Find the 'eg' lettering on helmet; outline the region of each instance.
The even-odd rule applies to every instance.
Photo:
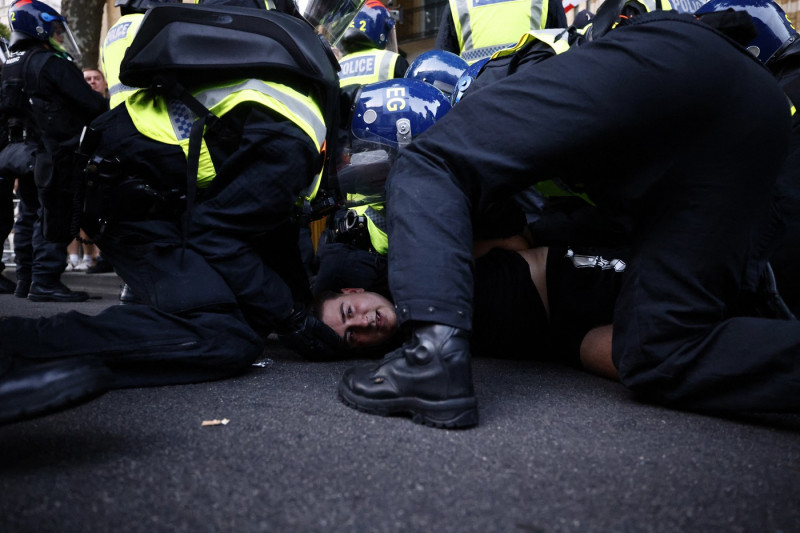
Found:
[[[386,109],[389,111],[397,111],[406,108],[406,100],[407,94],[405,88],[401,87],[393,87],[391,88],[387,88],[386,93]]]

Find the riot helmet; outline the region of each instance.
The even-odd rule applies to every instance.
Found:
[[[350,23],[360,10],[364,0],[295,0],[295,4],[298,14],[315,28],[318,34],[322,35],[330,45],[335,46],[345,33]]]
[[[578,29],[583,29],[589,24],[590,24],[595,15],[594,13],[587,9],[583,9],[575,14],[572,25],[573,26]]]
[[[722,12],[728,10],[743,11],[749,14],[757,31],[757,35],[745,45],[748,51],[766,65],[779,58],[782,52],[798,39],[798,35],[795,29],[780,6],[772,0],[711,0],[696,11],[696,15],[701,16],[710,13]]]
[[[451,94],[451,104],[454,106],[459,103],[467,91],[472,85],[474,81],[478,76],[482,70],[484,65],[489,62],[490,58],[484,58],[470,65],[463,73],[458,80],[455,91]]]
[[[341,46],[348,54],[364,49],[386,49],[388,44],[393,41],[392,36],[395,23],[389,12],[379,0],[367,0],[365,4],[350,23],[341,41]]]
[[[445,115],[451,108],[448,97],[431,85],[415,79],[399,78],[379,82],[363,86],[356,97],[349,132],[349,142],[340,156],[338,175],[340,191],[349,206],[383,201],[385,181],[392,163],[401,150]]]
[[[33,39],[48,44],[57,51],[65,54],[76,60],[81,56],[79,49],[65,18],[53,8],[38,0],[16,0],[9,8],[8,16],[11,32],[10,49],[15,50],[22,41]]]
[[[445,94],[448,98],[455,92],[459,78],[468,69],[469,65],[464,59],[454,53],[442,50],[430,50],[419,55],[410,65],[404,78],[415,79],[432,85]]]

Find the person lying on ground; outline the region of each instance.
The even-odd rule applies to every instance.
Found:
[[[625,261],[621,259],[606,259],[598,249],[561,247],[544,247],[514,250],[495,248],[485,251],[485,245],[477,245],[475,251],[481,255],[475,263],[475,312],[472,342],[476,355],[502,358],[553,361],[583,368],[598,375],[616,379],[617,374],[611,359],[611,325],[616,297],[625,268]],[[376,348],[398,341],[401,335],[394,304],[387,296],[358,287],[347,287],[336,291],[325,291],[317,297],[312,312],[342,338],[346,354],[368,353]]]

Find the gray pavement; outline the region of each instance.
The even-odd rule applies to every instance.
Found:
[[[722,418],[669,410],[636,402],[620,384],[569,369],[543,364],[477,358],[473,366],[481,413],[481,425],[471,430],[447,431],[415,425],[406,419],[369,416],[347,408],[336,399],[337,382],[349,362],[306,363],[275,343],[268,347],[261,365],[239,378],[204,384],[115,391],[61,413],[0,427],[0,532],[513,532],[800,532],[800,416],[780,415]],[[63,276],[70,287],[88,289],[96,298],[81,304],[36,304],[0,294],[0,315],[40,316],[75,308],[91,314],[115,304],[121,281],[113,274],[93,275],[74,273]],[[226,425],[202,426],[202,421],[229,419]]]

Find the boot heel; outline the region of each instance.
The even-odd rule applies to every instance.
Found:
[[[451,429],[472,427],[478,424],[478,411],[477,406],[466,410],[456,409],[432,413],[430,412],[416,412],[412,414],[412,420],[414,423],[427,425],[439,428],[446,428]]]

